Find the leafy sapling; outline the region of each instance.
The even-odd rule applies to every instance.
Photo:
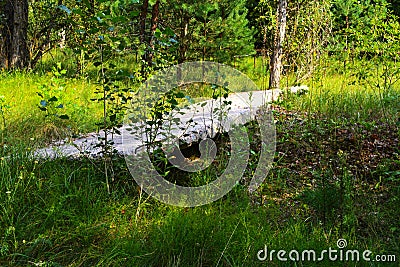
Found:
[[[69,116],[63,112],[65,110],[65,106],[62,102],[62,96],[65,89],[66,85],[62,78],[62,76],[66,74],[66,70],[62,69],[61,63],[57,63],[57,66],[52,69],[52,76],[50,84],[43,84],[38,86],[39,92],[38,90],[37,95],[41,98],[38,107],[41,111],[45,113],[46,119],[52,120],[53,122],[54,118],[59,119],[69,119]]]

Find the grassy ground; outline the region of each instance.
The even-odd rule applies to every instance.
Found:
[[[62,79],[66,84],[61,99],[71,120],[47,119],[38,108],[40,98],[36,94],[38,84],[50,84],[52,76],[44,71],[45,67],[36,74],[32,73],[1,74],[0,95],[4,95],[2,119],[6,122],[2,129],[2,146],[0,164],[0,266],[276,266],[398,266],[400,254],[400,211],[400,168],[399,133],[400,84],[379,88],[352,83],[352,75],[331,70],[305,82],[311,86],[310,94],[303,96],[289,96],[273,106],[277,129],[277,149],[274,166],[263,185],[253,194],[248,193],[245,181],[250,179],[257,163],[259,148],[256,126],[248,127],[251,138],[251,160],[242,183],[236,186],[228,195],[211,204],[194,208],[178,208],[165,205],[143,193],[129,174],[123,159],[117,157],[108,163],[112,168],[111,196],[107,192],[102,160],[79,159],[35,160],[30,152],[37,144],[38,139],[43,143],[62,134],[50,134],[42,129],[49,127],[61,133],[68,129],[76,133],[95,130],[93,122],[101,117],[101,108],[91,100],[95,87],[88,79],[74,78]],[[309,261],[279,262],[275,255],[273,261],[259,261],[256,254],[266,246],[270,250],[313,250],[336,249],[339,238],[347,239],[347,249],[370,250],[376,255],[396,255],[397,262],[388,263],[368,262],[332,262],[327,260],[317,263]],[[212,179],[216,174],[217,170],[184,176],[190,185]],[[252,72],[252,60],[240,62],[242,68]],[[250,75],[260,75],[254,70]]]
[[[94,102],[90,101],[94,94],[95,85],[82,79],[62,79],[62,85],[55,85],[52,79],[54,78],[52,74],[18,73],[7,74],[7,73],[0,74],[0,95],[3,96],[0,106],[2,110],[1,117],[3,134],[13,141],[19,140],[24,142],[32,138],[38,139],[43,141],[65,137],[66,130],[72,133],[91,131],[96,130],[92,121],[100,119],[101,111]],[[72,119],[67,122],[52,116],[46,118],[47,113],[40,110],[39,107],[41,99],[37,93],[41,91],[41,86],[48,86],[49,94],[58,98],[58,103],[62,103],[64,107],[62,111],[68,114]]]

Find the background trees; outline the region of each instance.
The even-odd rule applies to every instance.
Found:
[[[36,65],[43,55],[55,48],[61,46],[66,46],[66,37],[67,31],[71,31],[71,26],[65,19],[63,12],[60,7],[64,2],[60,0],[30,0],[28,8],[29,10],[29,14],[27,32],[28,39],[27,40],[27,44],[29,52],[29,64],[32,68]]]
[[[234,55],[249,53],[254,50],[253,33],[248,24],[247,15],[247,11],[244,0],[226,1],[228,0],[208,1],[186,1],[176,0],[169,1],[161,5],[160,16],[160,32],[168,33],[170,34],[169,45],[175,48],[169,50],[177,64],[189,60],[215,60],[221,62],[231,62]],[[160,33],[156,35],[160,38]]]
[[[65,46],[74,52],[77,72],[81,75],[98,49],[97,39],[108,35],[116,45],[113,56],[123,53],[133,53],[140,58],[143,78],[152,69],[192,60],[212,60],[229,64],[235,56],[254,54],[256,50],[270,59],[271,66],[266,70],[273,69],[270,83],[273,88],[279,85],[278,73],[285,69],[295,74],[297,83],[310,76],[314,70],[320,56],[324,54],[337,52],[369,54],[393,48],[393,44],[398,38],[399,19],[398,14],[399,0],[358,0],[332,0],[314,1],[294,0],[287,3],[286,25],[276,23],[283,20],[284,16],[279,17],[278,6],[284,6],[285,1],[245,0],[189,1],[175,0],[121,0],[117,1],[103,0],[86,0],[82,1],[60,0],[29,1],[23,0],[2,0],[0,15],[0,63],[2,68],[33,68],[45,53],[59,46]],[[273,67],[279,57],[282,61],[282,67]]]

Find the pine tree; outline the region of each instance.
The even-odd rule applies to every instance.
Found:
[[[254,50],[253,30],[249,28],[249,24],[247,18],[246,0],[223,0],[213,1],[209,0],[200,2],[198,1],[184,1],[176,0],[169,1],[165,8],[169,9],[162,14],[172,14],[162,20],[175,32],[179,48],[177,56],[179,62],[186,60],[212,60],[222,62],[230,62],[235,55],[241,55],[250,53]]]

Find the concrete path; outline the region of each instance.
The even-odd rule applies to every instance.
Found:
[[[172,114],[172,118],[180,118],[179,124],[173,125],[165,125],[165,128],[170,128],[169,132],[179,137],[182,142],[191,143],[207,136],[212,137],[220,125],[225,125],[225,130],[229,130],[230,125],[239,119],[244,118],[254,118],[257,110],[262,106],[278,99],[282,91],[280,90],[270,90],[268,91],[260,91],[237,93],[230,95],[227,99],[217,100],[209,100],[193,104],[186,108],[179,110],[184,112],[184,114]],[[34,154],[40,158],[75,157],[86,155],[90,157],[97,157],[102,150],[97,146],[99,143],[99,137],[104,137],[104,130],[99,133],[93,133],[81,138],[73,140],[69,142],[65,141],[58,142],[48,147],[37,150]],[[131,133],[132,126],[123,126],[119,130],[122,134],[113,134],[112,139],[114,148],[121,154],[129,154],[138,152],[143,146],[143,142],[138,136]],[[232,103],[228,106],[222,105],[222,109],[220,106],[221,101],[227,101]],[[163,132],[160,132],[158,139],[163,139]]]

